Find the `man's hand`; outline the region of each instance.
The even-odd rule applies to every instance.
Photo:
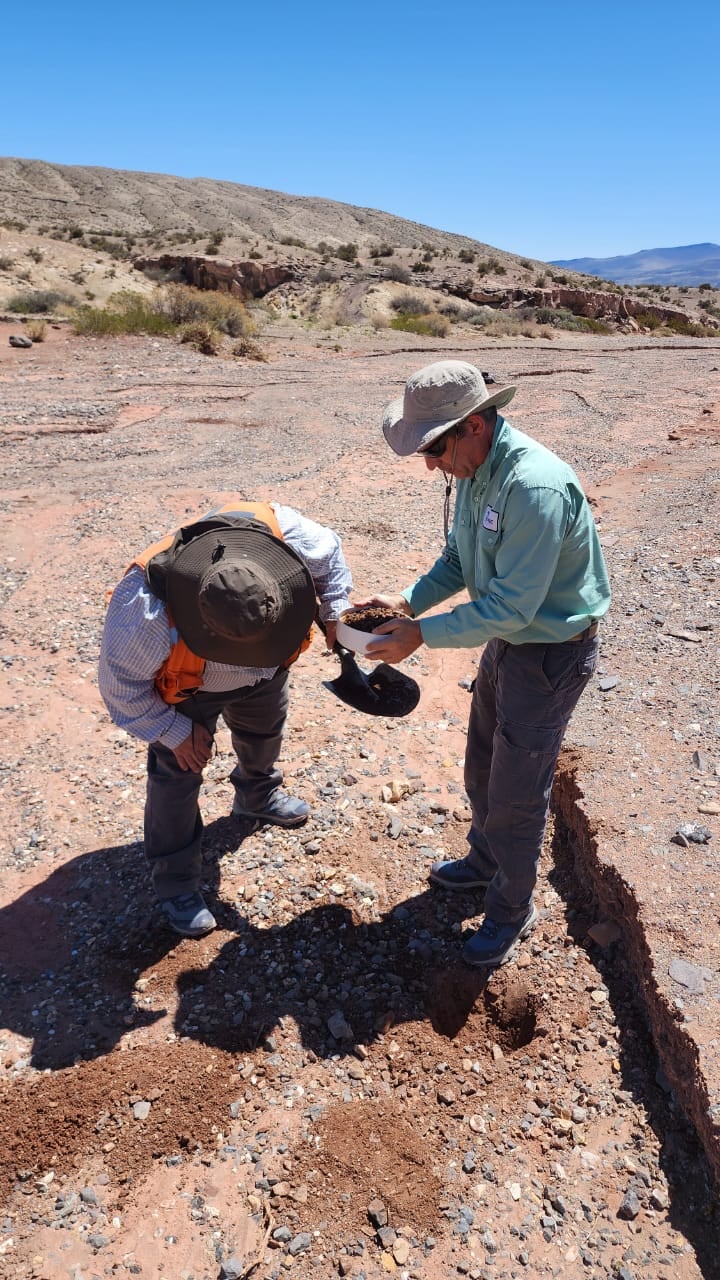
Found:
[[[337,637],[337,620],[323,622],[326,648],[329,652],[333,652]]]
[[[381,594],[377,594],[367,599],[353,602],[353,607],[361,608],[371,606],[376,606],[385,607],[392,610],[399,615],[412,618],[413,614],[410,606],[405,597],[400,594],[387,595]]]
[[[206,726],[194,722],[191,732],[185,740],[172,750],[182,770],[200,773],[210,758],[213,745],[213,738]]]
[[[400,618],[384,623],[372,633],[365,657],[392,663],[398,663],[419,648],[423,641],[420,622],[409,618]],[[371,603],[376,603],[382,598],[378,598]]]

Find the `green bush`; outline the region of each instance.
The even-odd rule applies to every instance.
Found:
[[[412,272],[417,274],[430,272],[430,265],[426,262],[419,260],[410,265]]]
[[[348,262],[355,261],[358,252],[357,245],[353,243],[340,244],[335,251],[335,256],[340,259]]]
[[[104,308],[93,308],[85,304],[77,308],[73,324],[76,333],[83,335],[110,335],[142,333],[156,335],[167,335],[175,332],[177,325],[169,316],[163,313],[151,299],[132,291],[122,291],[111,296]]]
[[[15,314],[40,314],[50,312],[60,305],[72,304],[73,299],[68,295],[58,291],[48,290],[39,290],[31,292],[15,294],[11,297],[6,305],[7,310]]]
[[[421,315],[402,313],[391,320],[389,327],[393,329],[413,333],[424,336],[446,337],[450,331],[450,323],[448,319],[436,312],[428,312]]]
[[[462,248],[458,253],[458,259],[463,262],[468,263],[475,261],[476,254],[474,250],[466,248]]]
[[[376,259],[386,257],[391,257],[394,251],[392,247],[383,241],[382,243],[372,246],[369,251],[369,257],[372,259]]]

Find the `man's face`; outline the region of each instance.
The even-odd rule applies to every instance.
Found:
[[[472,415],[432,443],[428,450],[421,451],[420,455],[429,471],[440,469],[447,475],[457,479],[472,478],[489,453],[492,440],[493,430],[480,415]]]

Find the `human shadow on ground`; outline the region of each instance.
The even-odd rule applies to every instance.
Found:
[[[345,906],[318,900],[312,871],[298,893],[298,913],[281,925],[263,919],[263,869],[272,870],[273,851],[253,857],[261,888],[248,920],[222,892],[222,854],[237,850],[248,831],[224,817],[205,828],[204,890],[221,928],[234,934],[207,967],[197,966],[197,942],[181,938],[168,927],[154,903],[141,845],[136,842],[93,850],[60,866],[0,911],[0,1026],[32,1040],[31,1066],[54,1070],[109,1053],[128,1031],[154,1024],[167,1010],[144,1008],[136,990],[136,980],[178,946],[185,968],[177,977],[179,1000],[176,1023],[179,1032],[239,1053],[253,1048],[290,1014],[297,1023],[303,1043],[321,1055],[371,1039],[393,1022],[426,1017],[444,1036],[457,1034],[486,982],[484,977],[460,964],[457,928],[462,918],[481,910],[471,895],[448,896],[429,891],[405,899],[372,924],[361,921]]]

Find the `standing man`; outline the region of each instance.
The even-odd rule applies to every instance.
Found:
[[[202,823],[198,803],[203,769],[210,757],[219,714],[230,730],[237,761],[231,777],[235,792],[232,815],[255,826],[268,823],[291,829],[307,821],[309,806],[281,790],[282,774],[277,765],[288,708],[288,668],[308,645],[317,609],[331,649],[335,642],[336,619],[350,602],[351,579],[337,534],[285,506],[238,498],[145,551],[133,561],[112,594],[105,623],[99,665],[99,689],[114,723],[148,744],[145,849],[156,894],[171,926],[180,934],[197,938],[217,925],[200,892]]]
[[[498,412],[514,398],[515,385],[489,392],[480,370],[467,363],[448,359],[424,367],[408,380],[403,397],[387,405],[383,421],[384,438],[398,455],[422,455],[428,471],[442,470],[446,479],[444,551],[432,568],[398,596],[375,596],[372,602],[390,605],[404,616],[380,626],[368,654],[394,664],[425,644],[432,648],[485,646],[473,689],[465,761],[465,785],[472,813],[468,855],[459,860],[434,863],[429,878],[446,890],[475,890],[484,893],[484,923],[465,945],[462,957],[471,965],[493,968],[509,958],[537,921],[533,898],[554,773],[563,737],[575,705],[597,665],[599,622],[611,605],[608,576],[592,514],[574,471],[551,451],[511,426]],[[419,622],[415,618],[464,589],[471,600]],[[447,529],[452,478],[457,482],[453,529]]]

